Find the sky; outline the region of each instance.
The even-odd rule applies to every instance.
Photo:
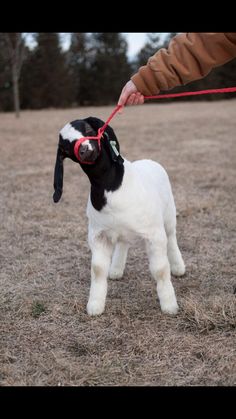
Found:
[[[128,43],[128,56],[129,58],[133,58],[136,54],[143,46],[145,43],[147,39],[147,33],[123,33]]]
[[[144,45],[147,39],[147,33],[123,33],[128,43],[128,56],[129,58],[133,58],[139,51]],[[168,34],[166,33],[159,33],[161,40]]]

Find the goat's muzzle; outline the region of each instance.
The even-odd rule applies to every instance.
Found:
[[[90,136],[86,137],[83,137],[76,141],[74,147],[74,154],[77,159],[83,164],[94,164],[95,161],[101,151],[101,139],[96,136]],[[98,150],[94,148],[90,149],[88,144],[82,144],[86,141],[88,141],[91,140],[97,141],[98,145]]]

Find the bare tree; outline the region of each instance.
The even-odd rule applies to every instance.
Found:
[[[20,115],[20,110],[19,87],[19,81],[22,65],[24,59],[25,53],[25,45],[24,38],[22,33],[3,33],[3,38],[5,42],[5,46],[7,57],[10,63],[11,68],[11,72],[13,87],[13,97],[15,114],[18,119]]]

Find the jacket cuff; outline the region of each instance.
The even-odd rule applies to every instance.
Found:
[[[157,85],[157,81],[155,77],[153,72],[147,64],[146,66],[142,66],[137,73],[132,76],[131,79],[135,85],[138,91],[144,95],[155,95],[159,93],[160,89]]]

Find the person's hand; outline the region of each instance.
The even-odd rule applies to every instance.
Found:
[[[118,105],[121,105],[122,107],[126,105],[134,105],[143,104],[144,102],[144,97],[137,89],[135,85],[132,81],[133,80],[129,80],[126,84],[122,90],[120,97],[118,101]]]

